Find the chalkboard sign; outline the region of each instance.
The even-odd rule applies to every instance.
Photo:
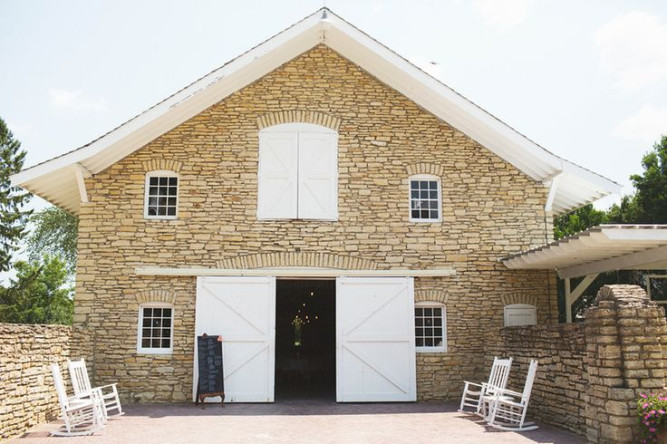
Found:
[[[217,336],[209,336],[205,334],[197,337],[198,359],[198,372],[199,372],[197,389],[196,404],[203,402],[206,397],[221,397],[221,406],[224,401],[225,396],[224,391],[224,381],[221,337]]]

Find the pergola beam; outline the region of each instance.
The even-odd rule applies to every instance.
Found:
[[[557,270],[559,277],[565,279],[609,271],[625,269],[641,269],[643,265],[647,266],[667,259],[667,245],[659,247],[593,262],[564,268]]]

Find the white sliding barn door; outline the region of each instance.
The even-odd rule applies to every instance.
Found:
[[[274,402],[275,328],[275,277],[199,277],[197,288],[195,332],[197,336],[204,334],[222,336],[224,377],[226,402]],[[198,376],[197,352],[195,348],[193,391],[194,398]]]
[[[416,363],[414,329],[414,294],[412,278],[338,278],[336,291],[337,357],[337,402],[416,401]]]

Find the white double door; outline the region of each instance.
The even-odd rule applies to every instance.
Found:
[[[338,402],[416,401],[413,278],[337,278],[336,293],[336,390]],[[275,277],[199,277],[197,288],[195,334],[222,335],[226,402],[274,402],[276,292]],[[195,349],[193,396],[196,390],[197,366]]]

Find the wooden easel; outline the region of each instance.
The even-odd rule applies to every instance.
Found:
[[[202,409],[205,406],[204,401],[206,397],[221,397],[221,407],[224,407],[225,394],[224,391],[224,377],[222,357],[222,336],[209,336],[205,333],[197,338],[198,367],[199,372],[195,405],[202,404]]]

